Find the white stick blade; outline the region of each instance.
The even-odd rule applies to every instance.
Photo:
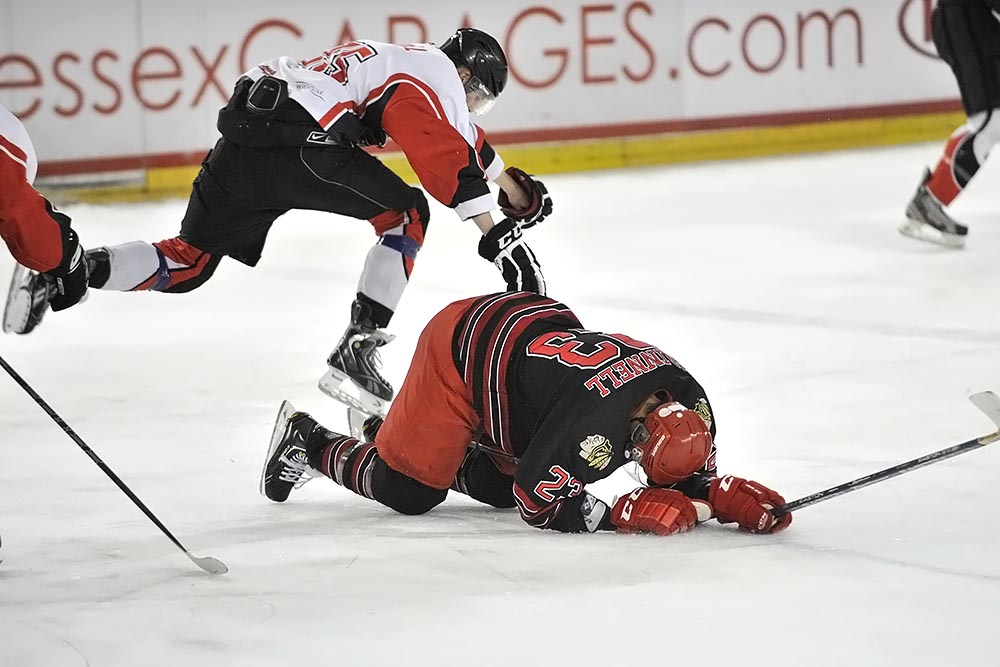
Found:
[[[228,572],[228,567],[221,561],[212,557],[194,557],[189,554],[190,559],[203,570],[213,575],[224,574]]]
[[[969,400],[981,411],[1000,429],[1000,398],[993,392],[987,390],[970,395]]]

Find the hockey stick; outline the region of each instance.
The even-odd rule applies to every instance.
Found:
[[[885,469],[792,501],[773,509],[772,513],[776,518],[811,505],[833,498],[931,464],[943,460],[950,458],[987,445],[1000,439],[1000,397],[989,390],[970,395],[969,400],[979,409],[998,427],[997,431]]]
[[[27,383],[1,356],[0,365],[14,380],[23,389],[101,469],[166,536],[193,562],[201,569],[211,574],[223,574],[228,572],[228,567],[222,562],[212,557],[195,557],[189,552],[130,489],[93,451],[76,433]]]

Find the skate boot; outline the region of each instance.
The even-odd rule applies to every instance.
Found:
[[[310,443],[310,436],[318,423],[307,413],[297,412],[288,401],[284,401],[280,407],[262,472],[260,484],[260,492],[272,501],[283,502],[287,499],[293,489],[299,488],[315,476],[322,476],[320,472],[313,469],[309,464],[308,456],[312,448],[320,448],[327,443],[323,438],[315,439]]]
[[[394,337],[375,327],[364,311],[365,304],[355,301],[352,313],[352,323],[347,329],[340,342],[327,360],[328,370],[318,382],[320,390],[335,399],[366,413],[384,415],[394,394],[392,387],[379,372],[382,366],[378,348],[391,341]]]
[[[3,315],[2,329],[4,333],[27,334],[40,324],[49,307],[49,299],[55,289],[52,279],[46,275],[20,265],[16,264],[10,284]]]
[[[968,227],[953,220],[925,186],[931,175],[930,169],[925,169],[924,178],[906,209],[906,220],[899,228],[900,234],[954,248],[963,248],[968,232]]]
[[[2,320],[2,329],[3,333],[28,334],[38,326],[49,309],[49,299],[57,292],[53,277],[16,264],[11,280]],[[110,270],[109,256],[106,249],[101,248],[84,252],[88,267],[88,286],[100,288],[107,280]],[[86,301],[86,294],[80,302]]]

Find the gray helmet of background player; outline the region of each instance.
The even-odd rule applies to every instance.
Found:
[[[463,28],[458,30],[441,45],[441,49],[457,67],[463,66],[469,69],[471,76],[464,84],[470,111],[477,115],[484,115],[495,103],[498,96],[505,88],[508,76],[508,63],[502,48],[497,40],[485,32],[471,28]]]

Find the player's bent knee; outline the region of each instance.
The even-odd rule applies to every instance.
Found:
[[[379,458],[372,471],[372,486],[376,499],[381,503],[400,513],[408,515],[417,515],[425,513],[444,501],[448,490],[435,489],[405,475],[391,468]]]
[[[153,243],[159,259],[159,266],[156,276],[150,279],[150,283],[139,288],[170,293],[184,293],[192,291],[206,283],[213,275],[221,260],[221,256],[212,254],[194,246],[178,237]]]
[[[478,501],[496,508],[512,508],[516,506],[513,491],[513,478],[499,470],[486,454],[476,453],[466,458],[456,477],[456,485],[453,487]]]
[[[221,256],[213,255],[208,255],[206,260],[198,266],[194,267],[193,271],[191,275],[177,280],[172,280],[168,286],[160,291],[167,293],[184,293],[192,291],[206,283],[213,275],[221,260]]]
[[[484,489],[480,489],[476,496],[470,493],[470,497],[483,503],[499,509],[508,509],[516,507],[512,487],[512,483],[508,483],[502,487],[493,487]]]
[[[419,188],[411,188],[414,193],[414,202],[411,214],[412,219],[414,211],[416,215],[416,220],[411,221],[419,223],[425,233],[429,222],[430,212],[428,201],[423,191]]]

